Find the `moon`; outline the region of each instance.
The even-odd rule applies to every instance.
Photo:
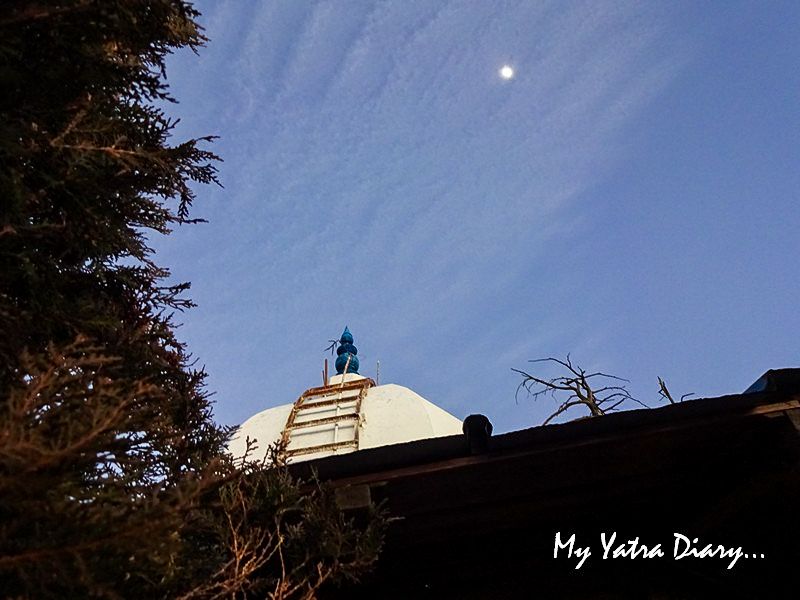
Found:
[[[514,70],[511,66],[506,64],[499,69],[499,73],[500,77],[506,80],[509,80],[513,78],[515,74]]]

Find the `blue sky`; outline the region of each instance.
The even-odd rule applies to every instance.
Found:
[[[199,188],[195,213],[210,223],[180,228],[169,237],[153,240],[160,263],[170,267],[176,280],[189,280],[199,307],[182,316],[181,336],[209,373],[219,421],[232,425],[267,407],[292,402],[305,388],[318,385],[327,342],[349,324],[359,350],[362,374],[373,376],[379,360],[382,382],[406,385],[460,418],[480,411],[502,432],[538,424],[556,407],[550,399],[514,401],[519,375],[530,359],[571,353],[575,363],[628,378],[635,397],[656,404],[657,376],[664,377],[674,392],[709,396],[740,392],[768,368],[798,366],[800,280],[800,2],[619,2],[249,1],[197,2],[210,44],[198,54],[179,53],[168,62],[168,81],[179,104],[168,110],[182,119],[176,138],[216,134],[223,188]],[[497,75],[506,62],[517,74],[508,82]]]

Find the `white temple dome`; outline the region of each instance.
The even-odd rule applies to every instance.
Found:
[[[340,402],[309,410],[309,414],[301,415],[307,421],[332,421],[292,430],[287,450],[301,450],[296,455],[289,455],[289,461],[307,460],[364,449],[424,439],[462,434],[462,421],[428,401],[407,387],[394,384],[373,385],[366,388],[360,406],[359,416],[335,422],[337,409],[340,417],[352,415],[353,393],[348,394],[345,387],[340,395],[336,390],[343,376],[333,376],[329,382],[330,396],[341,395]],[[230,443],[228,449],[237,458],[245,454],[247,438],[257,441],[257,449],[249,458],[260,461],[269,446],[279,442],[284,435],[294,404],[287,404],[261,411],[244,422]],[[363,376],[347,373],[345,383],[360,381],[371,382]]]
[[[256,414],[243,423],[229,444],[228,451],[236,457],[244,456],[248,439],[257,441],[257,449],[248,457],[255,461],[264,457],[270,445],[283,442],[288,462],[314,459],[358,450],[462,433],[462,421],[405,387],[394,384],[377,385],[370,379],[348,370],[352,362],[358,366],[350,332],[346,329],[342,337],[345,360],[338,360],[337,367],[345,373],[331,377],[325,386],[309,389],[293,404],[287,404],[267,409]]]

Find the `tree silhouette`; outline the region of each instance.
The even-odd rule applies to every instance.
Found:
[[[148,238],[192,222],[193,185],[216,183],[216,156],[204,147],[213,137],[170,143],[175,124],[160,107],[171,100],[165,82],[165,57],[181,47],[196,50],[206,42],[191,4],[178,0],[66,0],[52,3],[19,0],[5,3],[0,14],[0,456],[0,576],[4,594],[10,597],[209,598],[256,592],[276,598],[310,597],[324,580],[359,573],[376,555],[375,526],[360,534],[332,509],[329,493],[317,488],[304,495],[283,470],[266,464],[236,463],[223,452],[231,430],[213,422],[205,377],[175,333],[174,314],[193,306],[185,294],[189,284],[167,284],[168,270],[156,263]]]

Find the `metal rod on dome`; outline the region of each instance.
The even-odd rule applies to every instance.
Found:
[[[349,368],[352,356],[353,355],[348,353],[347,359],[345,365],[342,376],[342,378],[340,386],[340,391],[343,386],[344,386],[346,373],[347,374],[349,372]]]
[[[380,377],[380,362],[378,359],[376,369],[376,385],[379,385]]]
[[[323,382],[323,386],[327,386],[328,384],[329,377],[328,376],[328,360],[326,357],[324,361]]]

